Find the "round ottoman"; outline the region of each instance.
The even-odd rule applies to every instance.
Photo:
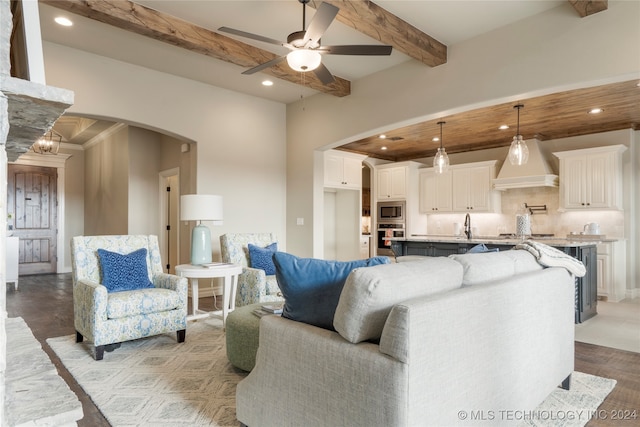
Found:
[[[228,359],[232,365],[245,371],[251,371],[255,365],[255,360],[259,342],[259,327],[260,317],[253,313],[254,309],[259,309],[265,303],[258,303],[236,308],[234,311],[228,314],[225,324],[226,336],[226,351]]]

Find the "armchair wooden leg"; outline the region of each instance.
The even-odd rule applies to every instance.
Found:
[[[185,342],[186,334],[186,329],[182,329],[184,330],[178,330],[177,333],[177,341],[178,343],[182,343]]]
[[[565,380],[564,379],[561,385],[561,388],[565,390],[570,390],[571,377],[571,373]]]
[[[95,349],[95,353],[94,358],[96,361],[103,360],[105,346],[96,346]]]
[[[76,343],[80,343],[83,342],[83,338],[82,334],[80,334],[77,330],[76,332]]]

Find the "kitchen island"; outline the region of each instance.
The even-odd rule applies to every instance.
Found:
[[[445,256],[465,253],[475,246],[483,244],[489,249],[502,251],[511,249],[522,240],[519,239],[499,236],[480,236],[470,239],[465,237],[451,236],[413,235],[409,238],[392,238],[392,249],[396,257],[412,255],[425,256]],[[597,311],[597,251],[596,244],[602,241],[597,241],[549,237],[545,237],[534,240],[556,248],[569,255],[583,262],[586,268],[586,275],[576,279],[576,299],[575,322],[580,323],[596,315]]]

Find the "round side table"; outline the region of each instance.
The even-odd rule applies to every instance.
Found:
[[[175,267],[176,275],[190,279],[192,290],[192,314],[187,316],[187,320],[195,320],[211,316],[216,316],[221,318],[224,326],[228,313],[235,309],[235,302],[237,287],[238,276],[242,273],[242,266],[233,264],[215,263],[208,266],[185,264],[179,265]],[[219,278],[223,278],[223,305],[222,310],[208,312],[198,309],[198,279],[203,278]]]

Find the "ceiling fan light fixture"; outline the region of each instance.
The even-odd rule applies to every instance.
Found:
[[[296,49],[287,54],[286,58],[289,66],[294,70],[300,72],[305,72],[312,71],[319,67],[321,63],[321,54],[315,51],[307,49]]]
[[[520,109],[525,106],[521,104],[518,104],[513,107],[518,110],[517,121],[517,134],[513,138],[513,140],[510,146],[508,156],[509,160],[512,165],[520,166],[526,164],[528,160],[529,155],[529,151],[525,141],[519,130],[519,123]]]
[[[441,121],[437,123],[440,125],[440,135],[439,142],[440,140],[440,145],[435,156],[433,160],[433,166],[436,173],[441,174],[446,172],[449,168],[450,162],[447,154],[443,146],[442,139],[442,126],[447,122]]]

